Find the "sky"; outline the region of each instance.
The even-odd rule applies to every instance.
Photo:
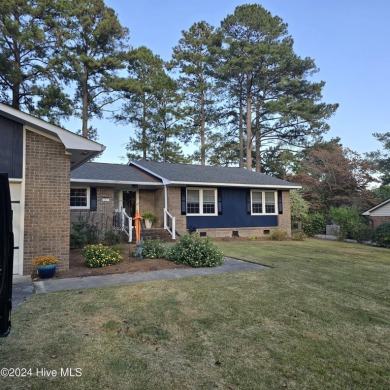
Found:
[[[360,153],[381,149],[381,144],[373,137],[372,133],[390,131],[388,115],[390,111],[390,0],[263,0],[256,2],[288,24],[288,33],[294,38],[294,52],[300,56],[313,58],[319,71],[315,76],[315,81],[324,80],[326,84],[323,93],[323,101],[327,103],[339,103],[339,108],[329,122],[331,129],[323,138],[340,137],[342,145]],[[172,48],[177,45],[183,30],[188,30],[192,24],[203,20],[217,28],[227,15],[232,14],[237,6],[252,2],[232,0],[105,0],[106,5],[114,9],[117,13],[121,23],[130,30],[130,43],[133,47],[146,46],[165,60],[171,59]],[[127,163],[125,146],[133,132],[130,126],[121,126],[107,120],[93,120],[93,125],[98,128],[99,142],[106,146],[106,151],[95,161],[115,163]]]

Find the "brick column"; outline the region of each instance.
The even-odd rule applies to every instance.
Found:
[[[70,203],[70,156],[66,154],[65,147],[60,143],[26,129],[25,183],[25,218],[23,274],[30,274],[34,268],[31,260],[35,257],[45,255],[52,255],[58,257],[61,261],[60,269],[69,269],[69,263]]]

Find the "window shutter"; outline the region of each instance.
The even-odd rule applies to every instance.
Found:
[[[283,202],[282,191],[278,191],[278,210],[279,214],[283,214]]]
[[[217,190],[218,204],[218,215],[222,215],[223,214],[222,203],[222,192],[221,190]]]
[[[181,189],[181,215],[186,215],[186,188],[184,187],[182,188]]]
[[[251,212],[251,191],[249,190],[248,189],[246,198],[247,214],[249,214],[250,216]]]
[[[90,187],[90,210],[92,211],[96,211],[97,209],[97,189],[96,187],[92,187],[91,189]]]

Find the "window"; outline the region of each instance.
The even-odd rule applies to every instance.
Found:
[[[70,207],[73,209],[88,209],[89,207],[89,188],[71,188],[70,191]]]
[[[187,211],[187,215],[217,215],[216,211],[217,193],[217,189],[200,189],[189,188],[187,191],[187,203],[186,207]]]
[[[265,214],[277,214],[276,200],[277,192],[273,191],[259,191],[251,190],[251,211],[252,215]]]
[[[199,195],[200,190],[187,190],[187,213],[190,214],[199,214],[200,212],[200,193]]]

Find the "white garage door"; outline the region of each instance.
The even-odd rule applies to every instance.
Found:
[[[13,222],[14,244],[14,259],[13,274],[22,274],[23,272],[22,255],[23,257],[22,250],[23,241],[22,232],[23,230],[21,224],[21,184],[17,183],[10,183],[11,197],[12,206],[13,214]]]

